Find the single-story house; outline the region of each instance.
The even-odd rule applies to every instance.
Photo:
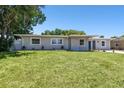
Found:
[[[109,50],[110,48],[110,39],[100,38],[94,38],[97,36],[93,35],[71,35],[67,36],[61,35],[40,35],[24,34],[15,34],[15,40],[13,45],[14,49],[18,50],[25,49],[29,50],[33,50],[37,49],[38,50],[49,49],[47,50],[52,49],[57,49],[74,50],[93,50],[97,49],[102,50]]]
[[[124,50],[124,38],[115,38],[111,39],[111,43],[110,41],[111,45],[111,49]]]

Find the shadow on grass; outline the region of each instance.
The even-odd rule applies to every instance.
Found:
[[[39,50],[34,50],[29,52],[27,51],[23,51],[19,52],[21,51],[11,52],[0,52],[0,61],[2,59],[6,59],[8,57],[14,57],[27,56],[31,54],[34,54],[36,52],[34,51],[39,51]],[[65,50],[63,51],[72,52],[94,52],[92,51],[75,51],[69,50]],[[46,50],[40,50],[42,51],[48,51]],[[51,51],[55,51],[55,50],[48,50]],[[59,50],[56,50],[56,52],[57,51]]]
[[[2,59],[6,59],[8,57],[14,57],[27,56],[31,54],[34,54],[34,52],[20,52],[16,51],[18,52],[0,52],[0,61]]]
[[[68,50],[66,51],[73,52],[93,52],[95,51],[83,50]]]

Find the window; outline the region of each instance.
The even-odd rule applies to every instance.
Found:
[[[62,45],[63,43],[63,39],[57,38],[55,38],[51,40],[51,44],[54,45]]]
[[[52,39],[52,44],[57,44],[57,43],[56,39]]]
[[[32,44],[40,44],[40,39],[32,39]]]
[[[105,41],[102,41],[102,46],[105,46]]]
[[[62,44],[62,39],[58,39],[58,44]]]
[[[84,40],[82,38],[80,41],[80,45],[84,45]]]

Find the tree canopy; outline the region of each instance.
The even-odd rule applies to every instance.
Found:
[[[111,38],[118,38],[118,36],[111,36]]]
[[[104,35],[101,35],[100,38],[104,38]]]
[[[45,21],[46,17],[45,16],[43,12],[42,14],[42,10],[43,6],[30,5],[30,6],[28,5],[24,6],[20,5],[22,6],[16,5],[4,5],[0,6],[0,51],[5,50],[7,50],[11,45],[13,43],[8,41],[12,41],[12,38],[11,38],[13,34],[27,34],[31,33],[32,29],[33,31],[33,26],[36,26],[37,24],[41,24]]]
[[[124,35],[120,35],[122,36],[113,36],[110,38],[124,38]]]
[[[83,31],[74,30],[72,29],[68,30],[64,30],[56,28],[55,30],[46,30],[42,33],[40,34],[45,35],[84,35],[87,34]]]
[[[123,38],[124,38],[124,35],[119,36]]]

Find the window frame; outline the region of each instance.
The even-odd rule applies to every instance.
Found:
[[[31,38],[30,41],[31,41],[31,45],[40,45],[41,43],[41,38]],[[39,44],[33,44],[32,41],[34,39],[39,39]]]
[[[64,45],[63,44],[63,38],[51,38],[51,45]],[[53,44],[52,41],[53,40],[57,41],[56,42],[56,44]],[[62,43],[60,44],[59,44],[59,40],[62,40]]]
[[[84,45],[85,41],[84,39],[80,39],[80,43],[79,41],[80,45],[80,46],[84,46],[85,44]],[[83,44],[81,44],[81,40],[83,40]]]
[[[63,39],[58,39],[57,43],[58,41],[58,45],[59,44],[63,44]],[[61,40],[61,43],[60,42],[59,40]]]
[[[53,39],[51,41],[52,46],[53,45],[56,45],[57,44],[57,39]],[[53,40],[55,40],[56,43],[54,44],[53,44]]]

